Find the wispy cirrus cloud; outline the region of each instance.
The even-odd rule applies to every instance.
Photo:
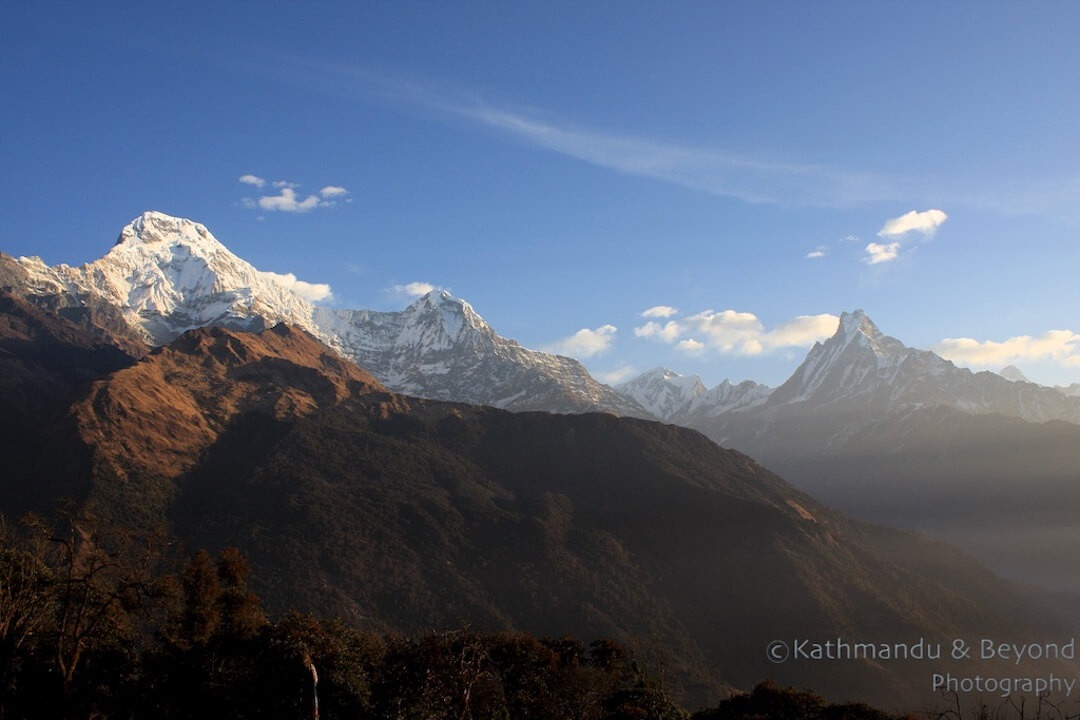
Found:
[[[848,207],[912,196],[921,187],[918,182],[876,172],[856,170],[819,163],[794,162],[702,143],[688,143],[582,126],[543,110],[518,108],[484,99],[479,93],[446,84],[425,83],[354,66],[299,60],[291,73],[275,75],[276,79],[305,83],[313,72],[323,79],[319,90],[340,96],[361,94],[405,107],[420,108],[449,117],[459,118],[508,138],[623,174],[651,179],[718,196],[735,198],[748,202],[793,206]]]
[[[755,154],[704,144],[689,144],[577,126],[566,121],[497,105],[475,97],[453,102],[412,85],[407,93],[413,102],[422,103],[542,148],[627,175],[644,177],[715,195],[734,198],[750,203],[833,208],[847,208],[903,200],[923,202],[932,198],[1006,214],[1058,214],[1080,220],[1080,177],[1034,178],[996,178],[989,181],[959,178],[941,180],[768,157],[768,151]],[[930,233],[946,219],[944,211],[931,210],[914,214],[912,230]]]
[[[900,190],[901,181],[876,173],[856,171],[824,165],[767,160],[710,146],[684,144],[582,128],[495,106],[486,102],[476,100],[468,104],[440,101],[436,105],[443,111],[467,118],[479,124],[545,149],[628,175],[649,178],[720,196],[736,198],[746,202],[798,206],[846,207],[894,198],[905,193]]]
[[[767,148],[739,151],[707,143],[689,143],[586,127],[541,108],[522,109],[508,102],[487,100],[478,90],[450,82],[425,81],[372,68],[292,56],[287,65],[244,62],[245,71],[339,98],[371,100],[409,110],[421,109],[448,117],[464,118],[474,124],[545,149],[621,173],[649,178],[704,192],[759,203],[845,208],[884,202],[944,202],[1009,215],[1055,215],[1080,224],[1080,176],[1028,177],[942,177],[938,174],[906,174],[809,162],[792,161]]]

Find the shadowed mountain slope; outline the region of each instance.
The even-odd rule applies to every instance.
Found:
[[[583,637],[613,636],[668,660],[669,680],[691,703],[713,700],[724,684],[746,687],[768,675],[787,683],[814,686],[831,695],[897,704],[924,697],[928,666],[865,662],[769,664],[764,650],[772,639],[849,637],[874,643],[960,636],[1042,637],[1060,631],[1057,621],[1040,616],[1039,598],[996,578],[957,552],[913,535],[855,523],[802,494],[740,452],[724,450],[693,430],[601,414],[574,416],[522,413],[399,397],[301,331],[280,325],[257,335],[218,328],[191,331],[132,365],[94,383],[71,409],[76,435],[54,451],[89,458],[63,478],[104,520],[149,530],[165,528],[192,548],[238,546],[252,559],[254,585],[273,605],[344,615],[368,627],[412,631],[463,624]]]
[[[0,290],[0,455],[6,482],[0,483],[0,507],[49,509],[59,495],[84,493],[89,478],[85,448],[80,441],[69,407],[90,382],[133,364],[146,349],[114,338],[98,328],[88,329],[56,313],[43,310]],[[81,490],[76,491],[72,485],[74,478]]]

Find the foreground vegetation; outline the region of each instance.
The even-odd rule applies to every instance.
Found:
[[[322,718],[529,718],[558,720],[673,719],[690,717],[665,691],[661,667],[652,667],[615,642],[599,639],[587,645],[573,638],[537,638],[522,633],[479,633],[464,629],[412,637],[362,631],[337,620],[323,621],[293,611],[271,621],[264,613],[259,598],[246,586],[247,564],[239,552],[228,548],[215,559],[202,550],[168,573],[167,546],[117,533],[100,533],[88,517],[66,511],[55,524],[31,517],[16,530],[5,525],[0,549],[0,718],[311,718],[317,701]],[[766,684],[694,716],[703,720],[770,717],[883,719],[887,716],[864,706],[829,706],[814,694],[779,689]]]

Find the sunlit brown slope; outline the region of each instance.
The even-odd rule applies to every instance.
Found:
[[[280,325],[260,334],[236,333],[219,328],[206,328],[190,331],[170,344],[156,350],[142,362],[97,384],[75,409],[83,439],[94,448],[97,461],[107,469],[125,476],[130,474],[173,479],[195,465],[235,417],[251,412],[268,413],[279,419],[298,418],[335,405],[351,395],[385,390],[371,375],[329,351],[303,331]]]

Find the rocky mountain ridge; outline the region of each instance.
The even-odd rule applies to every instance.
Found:
[[[63,306],[107,315],[113,334],[136,336],[151,346],[163,345],[189,330],[213,325],[254,332],[283,322],[302,328],[346,358],[367,369],[391,389],[416,396],[480,404],[509,409],[560,412],[605,411],[627,416],[650,417],[639,405],[593,379],[577,360],[528,349],[497,334],[466,302],[443,291],[432,291],[399,313],[341,309],[312,304],[289,287],[289,280],[273,273],[261,272],[229,251],[200,223],[149,211],[125,226],[113,248],[102,258],[82,266],[48,266],[38,258],[0,256],[0,285],[28,300],[44,306]]]

